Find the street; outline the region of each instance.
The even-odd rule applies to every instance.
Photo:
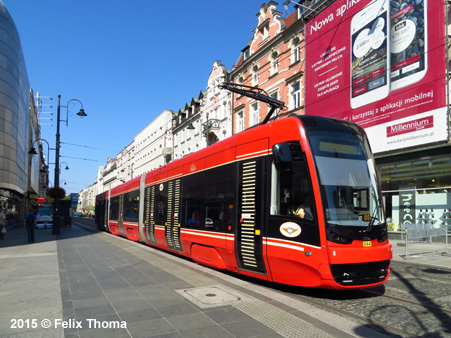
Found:
[[[450,317],[451,301],[451,270],[431,265],[418,264],[415,260],[392,262],[391,276],[385,286],[361,291],[339,291],[289,287],[260,281],[203,267],[186,259],[99,231],[93,225],[93,219],[74,218],[72,228],[64,227],[56,241],[49,228],[36,230],[36,244],[25,244],[22,227],[10,228],[4,241],[0,242],[0,296],[2,303],[0,310],[0,337],[7,337],[179,337],[363,337],[409,336],[451,337]]]

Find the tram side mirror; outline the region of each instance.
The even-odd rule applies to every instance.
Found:
[[[292,159],[290,143],[289,142],[285,142],[283,143],[275,144],[272,148],[274,163],[277,169],[280,170],[286,170],[291,169]]]

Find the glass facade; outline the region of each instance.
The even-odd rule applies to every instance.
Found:
[[[30,118],[29,120],[30,87],[24,59],[19,36],[15,24],[5,6],[0,0],[0,123],[0,196],[10,196],[15,194],[24,195],[27,191],[29,130]]]
[[[384,157],[376,158],[377,166],[381,181],[383,197],[385,202],[389,231],[400,231],[403,224],[429,224],[436,228],[447,226],[451,229],[451,146],[447,144],[441,146],[419,149],[413,152]]]

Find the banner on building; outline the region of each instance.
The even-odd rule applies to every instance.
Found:
[[[383,0],[338,0],[324,10],[306,24],[306,55],[305,80],[306,84],[305,107],[306,114],[325,116],[343,119],[356,123],[366,129],[374,153],[447,140],[448,136],[447,127],[446,90],[445,5],[443,0],[419,0],[406,2]]]

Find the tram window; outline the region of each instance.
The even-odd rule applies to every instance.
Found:
[[[124,197],[124,221],[134,222],[138,222],[139,212],[139,191],[138,190],[131,192],[127,193]]]
[[[203,228],[205,216],[203,214],[203,208],[205,196],[204,187],[201,174],[195,174],[185,178],[183,181],[183,200],[185,213],[183,225],[190,228]]]
[[[199,200],[187,200],[185,201],[186,205],[185,207],[186,213],[186,220],[185,225],[186,223],[187,227],[194,228],[199,228],[201,225],[201,219],[200,215],[201,205]]]
[[[213,231],[226,231],[231,228],[235,185],[234,180],[233,169],[229,166],[224,166],[207,171],[201,174],[197,174],[186,177],[183,182],[183,201],[186,212],[184,216],[184,226],[191,228],[198,228]]]
[[[299,144],[299,146],[295,147],[291,146],[292,158],[291,166],[283,167],[278,170],[272,161],[271,178],[271,197],[270,214],[272,215],[302,217],[306,220],[314,220],[314,210],[313,197],[307,166]]]
[[[119,198],[118,196],[116,197],[111,198],[110,209],[110,219],[113,220],[118,220],[119,218]]]

